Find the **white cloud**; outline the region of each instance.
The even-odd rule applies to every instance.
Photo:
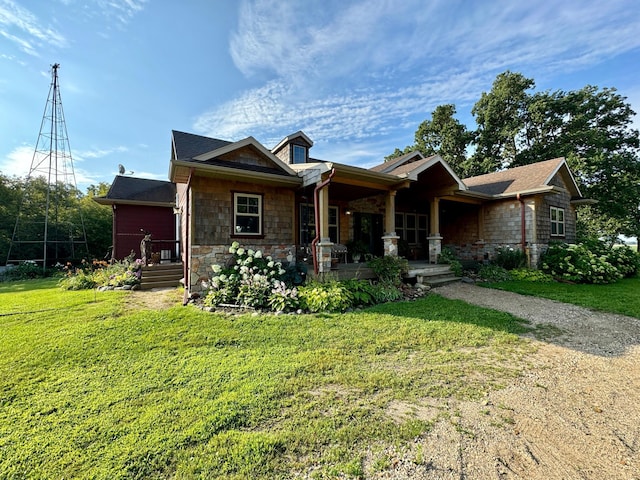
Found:
[[[48,177],[49,156],[40,152],[35,152],[34,147],[27,145],[22,145],[15,148],[7,154],[4,159],[0,159],[0,171],[7,176],[11,176],[26,177],[31,172],[33,176],[41,176]],[[74,182],[78,188],[97,182],[96,177],[85,170],[74,167],[72,169],[69,163],[60,161],[57,173],[61,179],[72,185]],[[83,160],[74,158],[74,164]],[[52,172],[55,176],[56,171]]]
[[[118,19],[120,23],[127,24],[135,15],[143,10],[147,0],[98,0],[98,4],[105,15],[109,17],[113,17]]]
[[[11,0],[0,0],[0,35],[17,44],[22,51],[33,56],[37,56],[39,48],[46,44],[58,47],[67,47],[67,41],[64,35],[52,27],[44,25],[41,19],[39,19],[29,10],[17,4]]]
[[[372,140],[406,129],[413,130],[438,104],[455,103],[460,111],[471,106],[483,91],[488,91],[496,74],[509,69],[537,79],[579,71],[607,59],[640,47],[640,16],[628,14],[636,9],[631,0],[568,2],[542,1],[535,4],[502,0],[489,3],[449,0],[389,2],[385,0],[349,2],[329,0],[321,4],[280,0],[244,0],[240,6],[238,26],[230,38],[230,53],[237,68],[246,76],[264,80],[263,84],[205,112],[197,118],[194,128],[203,134],[234,140],[253,135],[266,145],[276,144],[284,135],[302,129],[315,141]]]

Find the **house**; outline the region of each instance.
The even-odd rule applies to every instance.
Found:
[[[565,161],[561,158],[462,180],[439,155],[428,157],[412,152],[369,169],[313,158],[310,153],[314,142],[302,131],[287,136],[270,150],[252,137],[232,142],[173,130],[169,178],[176,185],[181,250],[188,290],[197,290],[201,281],[210,277],[212,264],[223,264],[229,259],[228,248],[232,240],[283,261],[313,257],[315,270],[320,273],[329,271],[335,246],[357,240],[365,244],[373,255],[402,255],[436,264],[443,245],[452,248],[460,258],[479,261],[491,258],[497,247],[510,246],[524,250],[533,266],[550,240],[575,241],[576,205],[585,201]]]
[[[93,198],[98,203],[104,205],[110,205],[113,211],[113,224],[112,231],[113,241],[112,259],[122,259],[128,256],[134,251],[136,258],[140,258],[140,244],[146,232],[151,233],[152,243],[152,250],[158,254],[166,260],[177,260],[179,256],[176,223],[174,212],[176,193],[176,186],[172,182],[146,179],[128,176],[118,175],[114,180],[106,196]]]

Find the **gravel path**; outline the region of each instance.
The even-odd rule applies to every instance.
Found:
[[[394,458],[393,467],[374,478],[411,479],[595,479],[640,479],[640,319],[597,312],[568,304],[479,287],[471,284],[457,283],[433,289],[434,294],[506,312],[527,320],[549,335],[542,341],[531,338],[538,347],[525,374],[480,402],[448,401],[418,406],[425,412],[448,410],[456,413],[450,419],[437,421],[433,429],[404,450],[388,453]]]

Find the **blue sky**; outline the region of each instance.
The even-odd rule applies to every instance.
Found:
[[[78,186],[84,190],[90,183],[111,182],[121,163],[141,177],[166,179],[170,154],[170,131],[174,129],[235,141],[251,135],[270,148],[288,134],[302,129],[315,143],[311,153],[314,157],[366,167],[380,163],[386,155],[413,142],[414,130],[440,104],[455,103],[460,121],[475,129],[470,110],[483,91],[489,91],[497,74],[509,69],[536,80],[536,90],[573,90],[588,85],[617,88],[636,112],[640,112],[640,9],[636,0],[540,0],[534,3],[509,0],[411,0],[395,1],[373,0],[186,0],[179,2],[164,0],[0,0],[0,172],[9,175],[25,175],[29,169],[50,84],[50,65],[58,62],[61,93]],[[636,115],[634,128],[640,128],[640,117]]]

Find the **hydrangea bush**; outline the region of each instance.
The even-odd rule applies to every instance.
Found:
[[[271,296],[287,296],[295,298],[298,292],[293,289],[283,289],[281,279],[286,272],[281,262],[276,261],[270,256],[264,256],[261,250],[246,249],[237,242],[233,242],[229,248],[232,258],[227,267],[223,268],[219,265],[212,265],[213,275],[208,286],[209,290],[204,301],[205,305],[212,306],[217,306],[221,304],[232,304],[246,307],[259,308],[265,308],[269,307]],[[288,304],[284,300],[283,304]]]
[[[541,270],[557,279],[579,283],[603,284],[615,282],[624,276],[619,271],[608,259],[607,255],[598,255],[591,251],[585,244],[552,244],[541,258]]]
[[[403,294],[394,281],[380,281],[374,284],[364,280],[349,280],[341,282],[333,280],[323,282],[311,281],[304,285],[299,285],[300,275],[293,275],[300,270],[298,265],[289,265],[285,268],[280,262],[275,261],[269,256],[264,256],[262,251],[243,248],[237,241],[228,248],[232,256],[226,267],[212,265],[213,276],[205,286],[208,290],[203,302],[205,306],[214,307],[227,304],[281,312],[303,311],[312,312],[336,312],[401,299]],[[397,268],[384,270],[393,270],[394,276],[399,275],[398,265],[402,266],[403,262],[395,261],[392,266]]]

